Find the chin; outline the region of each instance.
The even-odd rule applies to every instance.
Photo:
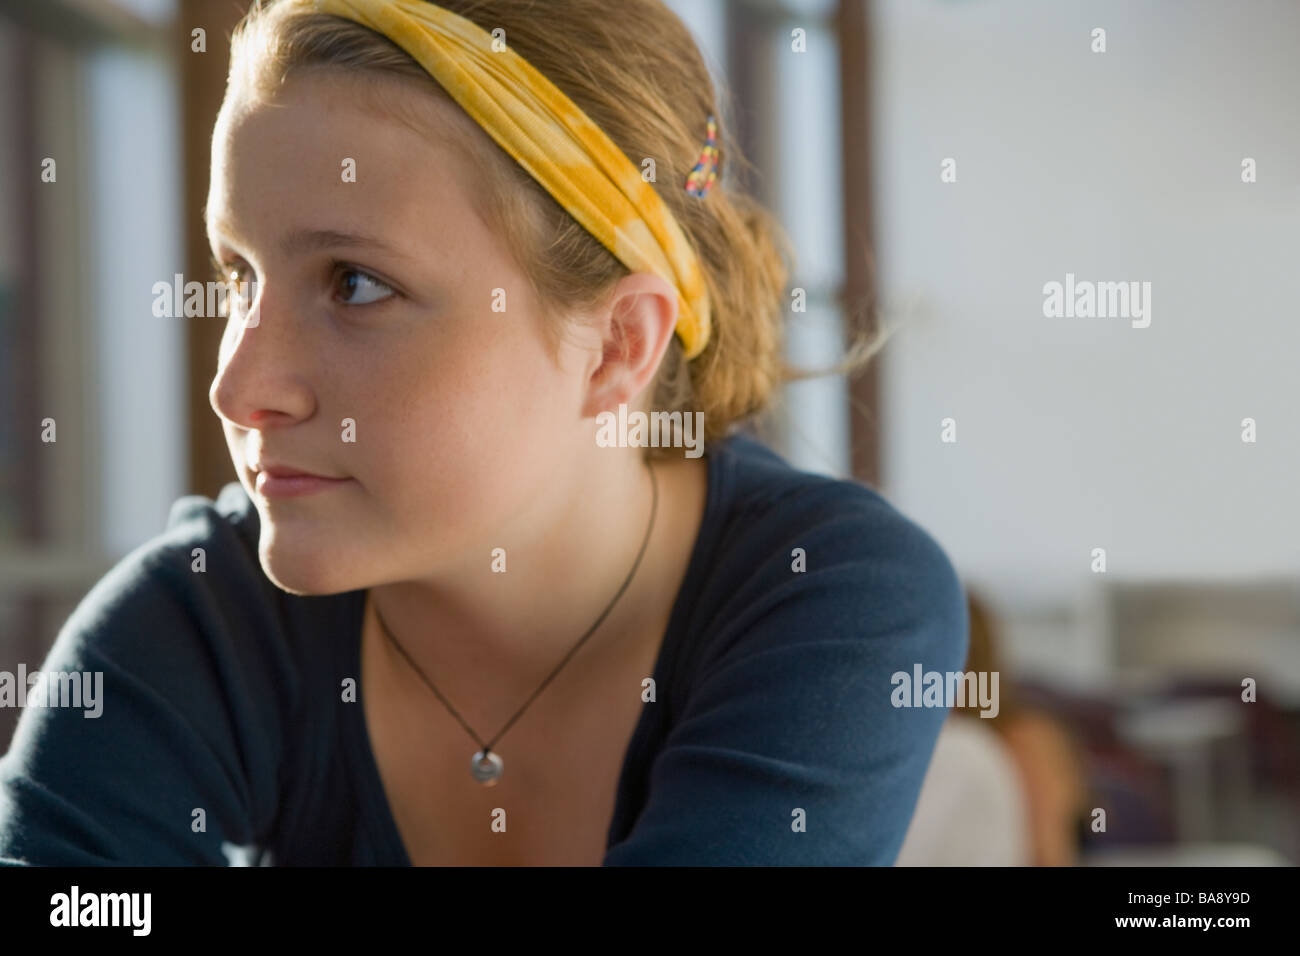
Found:
[[[283,591],[300,596],[321,596],[342,593],[356,589],[356,584],[346,575],[346,561],[332,560],[328,549],[290,549],[280,543],[263,541],[259,551],[260,563],[268,579]]]

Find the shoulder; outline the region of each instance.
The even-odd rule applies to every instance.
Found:
[[[282,700],[295,683],[288,599],[263,573],[257,556],[258,516],[242,487],[232,482],[214,500],[193,494],[174,501],[164,530],[123,557],[91,588],[64,623],[49,654],[48,666],[79,663],[105,668],[117,678],[155,687],[159,694],[189,708],[204,706],[199,689],[212,692],[205,706],[219,708],[247,702],[250,713],[266,711],[271,700]],[[269,687],[279,687],[280,694],[266,694]]]
[[[246,491],[238,482],[230,482],[222,488],[215,500],[201,495],[188,495],[178,498],[171,506],[164,539],[210,538],[234,531],[246,544],[255,544],[258,528],[258,515]]]
[[[277,747],[302,703],[304,682],[311,679],[317,662],[328,656],[325,646],[347,618],[329,598],[297,598],[280,591],[263,573],[257,554],[257,513],[240,485],[231,482],[214,499],[188,495],[173,502],[165,529],[120,559],[82,598],[59,631],[42,667],[48,671],[81,671],[104,674],[104,717],[95,723],[101,728],[114,728],[141,741],[151,734],[173,733],[181,726],[215,750]],[[55,733],[57,713],[26,714],[14,737]]]
[[[958,577],[946,553],[929,532],[894,507],[882,494],[864,483],[798,470],[769,448],[746,436],[732,436],[720,459],[732,487],[726,534],[730,548],[759,544],[764,552],[791,544],[791,548],[804,547],[808,569],[869,561],[883,562],[923,579],[927,583],[955,583]],[[820,554],[811,553],[807,545],[818,545]]]
[[[222,572],[236,570],[256,562],[257,515],[242,487],[233,482],[223,489],[216,500],[198,495],[182,496],[172,504],[165,529],[121,558],[88,595],[103,600],[120,599],[140,590],[148,582],[186,589],[200,582],[212,582],[227,576],[223,573],[207,578],[197,577],[207,573],[209,561],[214,559]]]
[[[934,538],[865,485],[798,471],[752,439],[734,435],[715,450],[710,465],[710,503],[684,593],[684,630],[670,679],[665,739],[649,771],[648,801],[629,838],[611,849],[606,864],[851,865],[892,863],[905,833],[945,711],[894,707],[891,674],[920,662],[926,670],[954,670],[964,662],[967,642],[965,600],[955,570]]]
[[[215,500],[199,495],[185,495],[172,503],[165,531],[140,549],[143,562],[174,563],[179,559],[191,574],[206,573],[208,558],[215,556],[219,578],[241,584],[252,578],[266,580],[261,571],[257,553],[259,530],[258,514],[244,488],[236,481],[223,487]]]
[[[719,452],[719,498],[725,499],[704,575],[704,604],[713,609],[715,630],[720,621],[759,623],[761,618],[784,611],[798,614],[806,626],[799,633],[785,634],[787,641],[814,635],[872,640],[891,633],[938,663],[950,660],[955,668],[965,661],[968,625],[965,593],[952,560],[929,532],[892,505],[881,493],[861,483],[797,470],[769,448],[746,436],[733,436]]]
[[[178,637],[191,628],[206,632],[235,607],[249,608],[273,602],[272,585],[261,572],[257,557],[257,515],[241,486],[232,482],[214,500],[194,494],[177,499],[171,507],[165,529],[118,560],[83,598],[60,632],[60,641],[95,639],[104,651],[126,644],[150,644],[158,652],[157,638],[166,633]]]
[[[84,691],[23,711],[9,751],[0,760],[0,856],[63,864],[223,862],[223,839],[242,846],[269,833],[276,817],[279,789],[301,693],[303,653],[294,653],[292,610],[277,598],[257,559],[255,517],[240,486],[227,486],[215,501],[192,496],[174,502],[166,529],[122,558],[86,595],[62,627],[40,670],[47,675],[80,675]],[[199,807],[206,813],[206,831],[191,831],[190,816]]]

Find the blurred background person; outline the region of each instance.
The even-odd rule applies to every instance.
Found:
[[[995,619],[986,604],[967,588],[971,640],[965,673],[998,674],[996,713],[984,717],[978,704],[954,708],[942,729],[911,825],[896,866],[963,866],[1077,865],[1087,804],[1085,767],[1079,747],[1064,723],[1045,710],[1018,700],[1013,676],[1007,673],[997,648]]]

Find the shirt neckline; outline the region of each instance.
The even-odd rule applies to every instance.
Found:
[[[677,656],[682,631],[692,602],[687,600],[702,578],[708,547],[714,537],[714,526],[720,519],[721,501],[727,476],[731,443],[744,436],[734,433],[704,452],[707,470],[705,508],[683,581],[674,600],[674,604],[653,670],[655,687],[666,687]],[[353,743],[352,752],[359,757],[359,809],[362,825],[376,842],[384,858],[394,858],[403,866],[412,866],[389,802],[371,743],[363,702],[359,696],[346,723]],[[615,808],[606,842],[607,851],[613,846],[613,829],[619,822],[624,804],[630,795],[630,767],[652,729],[655,711],[644,706],[622,760],[616,792]],[[361,681],[361,641],[366,592],[360,590],[349,625],[347,645],[348,673],[356,674],[359,692]]]

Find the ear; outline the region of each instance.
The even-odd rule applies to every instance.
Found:
[[[632,405],[653,380],[665,352],[674,336],[679,307],[676,290],[662,278],[650,273],[636,273],[620,279],[598,315],[596,326],[601,337],[601,353],[599,363],[589,374],[582,414],[592,419],[602,411],[616,411],[620,404]]]

